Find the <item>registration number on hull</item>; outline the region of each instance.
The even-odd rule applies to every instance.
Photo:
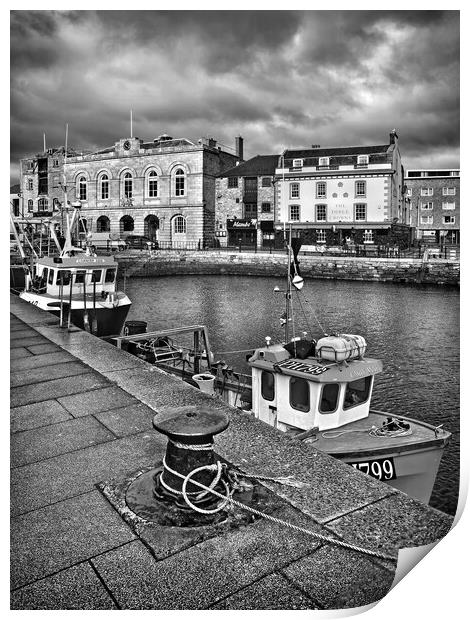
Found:
[[[377,479],[382,481],[386,481],[396,479],[396,472],[393,458],[388,458],[384,459],[377,459],[375,460],[347,463],[356,469]]]

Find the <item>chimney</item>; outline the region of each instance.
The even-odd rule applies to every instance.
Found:
[[[211,147],[215,148],[217,143],[215,139],[213,138],[208,138],[208,146]]]
[[[235,138],[235,149],[237,157],[241,160],[243,160],[243,139],[240,135]]]
[[[397,142],[398,138],[398,133],[397,135],[396,129],[392,129],[390,133],[390,143],[391,145]]]

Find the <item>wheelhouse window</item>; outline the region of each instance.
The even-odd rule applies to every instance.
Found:
[[[79,178],[78,189],[78,196],[79,200],[86,200],[87,198],[87,188],[86,179],[83,175]]]
[[[261,374],[261,393],[263,398],[268,401],[273,401],[275,394],[275,385],[274,374],[268,371],[263,370]]]
[[[364,181],[356,181],[355,184],[355,196],[358,197],[365,197],[366,195],[366,182]]]
[[[352,382],[349,382],[346,386],[345,394],[344,398],[343,409],[349,409],[354,407],[367,401],[369,397],[371,385],[372,377],[368,376]]]
[[[325,222],[327,221],[327,208],[326,204],[319,204],[315,206],[315,211],[316,221]]]
[[[71,271],[69,270],[59,270],[58,273],[57,279],[57,283],[58,285],[63,284],[61,285],[66,286],[70,284],[71,278]]]
[[[289,401],[292,408],[300,411],[307,412],[310,410],[310,399],[309,384],[307,380],[301,378],[293,377],[290,379],[289,390]]]
[[[186,233],[186,221],[184,217],[182,216],[177,216],[174,221],[174,232],[178,234],[182,234]]]
[[[77,270],[75,277],[75,284],[83,284],[85,281],[86,271],[84,270]]]
[[[185,173],[183,169],[180,168],[176,170],[175,175],[175,195],[180,197],[185,195]]]
[[[133,194],[133,182],[131,173],[127,172],[124,176],[124,197],[127,198],[132,198]]]
[[[93,270],[92,272],[91,281],[97,283],[101,281],[102,274],[102,270],[101,269],[99,270]]]
[[[48,283],[49,285],[53,285],[54,281],[55,272],[52,268],[49,272]]]
[[[289,208],[289,220],[292,221],[300,221],[300,206],[298,205],[290,205]]]
[[[316,185],[316,197],[319,198],[326,198],[326,183],[324,182],[317,182]]]
[[[106,272],[105,279],[105,283],[113,283],[115,280],[116,274],[116,270],[114,269],[107,269]]]
[[[108,175],[104,174],[101,178],[100,183],[101,190],[100,191],[101,199],[104,200],[109,199],[109,180]]]
[[[366,219],[366,204],[358,203],[360,204],[355,204],[355,220],[358,221],[365,221]]]
[[[148,195],[151,199],[152,198],[158,197],[158,176],[156,171],[153,170],[149,172],[148,179]]]
[[[319,409],[320,413],[329,413],[333,412],[337,409],[338,405],[339,389],[339,384],[325,384],[322,389]]]
[[[290,198],[293,199],[298,199],[300,195],[300,187],[299,183],[291,183],[290,186]]]

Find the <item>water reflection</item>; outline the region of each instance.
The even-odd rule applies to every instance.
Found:
[[[430,288],[422,289],[404,285],[356,282],[310,280],[294,300],[296,333],[305,330],[318,339],[325,332],[359,333],[365,337],[368,345],[367,354],[382,359],[385,372],[377,374],[372,405],[376,408],[411,416],[437,425],[443,423],[453,434],[450,447],[443,459],[431,505],[450,513],[455,512],[458,495],[459,450],[459,292],[453,289]],[[155,278],[135,278],[127,281],[127,292],[133,302],[129,316],[129,320],[147,320],[149,331],[186,325],[201,324],[208,326],[211,345],[217,359],[225,359],[237,368],[248,370],[244,353],[230,354],[225,352],[252,349],[263,344],[265,336],[270,336],[274,342],[283,340],[284,330],[279,320],[284,310],[285,299],[283,293],[273,293],[274,286],[283,287],[282,279],[274,278],[227,276],[178,276]]]

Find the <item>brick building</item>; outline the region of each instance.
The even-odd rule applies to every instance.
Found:
[[[233,167],[241,158],[242,138],[237,138],[234,152],[225,151],[214,139],[201,139],[196,143],[186,139],[175,139],[167,135],[163,135],[151,142],[145,142],[137,137],[120,139],[111,147],[93,153],[66,158],[65,174],[74,200],[79,200],[82,206],[81,215],[85,219],[88,231],[109,231],[124,237],[130,234],[145,235],[159,242],[161,247],[192,247],[212,242],[214,234],[215,188],[215,179],[223,170]]]
[[[422,241],[437,244],[460,244],[460,169],[414,169],[407,170],[405,178],[406,188],[406,197],[411,213],[412,225],[416,231],[416,238]]]
[[[257,155],[251,159],[222,173],[216,180],[216,237],[222,246],[246,245],[254,247],[259,247],[273,245],[274,239],[275,191],[274,186],[275,171],[280,155]]]
[[[282,154],[276,173],[276,237],[280,240],[284,223],[291,223],[294,235],[302,237],[304,245],[312,244],[339,245],[346,243],[388,245],[408,245],[410,238],[410,219],[409,206],[405,199],[404,174],[399,150],[397,133],[393,129],[388,143],[379,145],[326,148],[314,146],[310,149],[287,150]]]

